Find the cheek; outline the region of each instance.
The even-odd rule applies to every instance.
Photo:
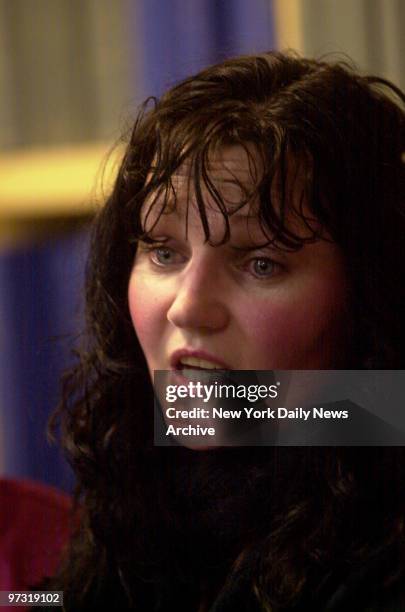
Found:
[[[259,309],[248,305],[240,315],[244,323],[244,327],[249,330],[247,341],[250,363],[254,363],[256,369],[316,369],[332,367],[340,360],[347,321],[346,309],[347,297],[341,286],[328,282],[317,282],[303,290],[292,291],[263,300]]]
[[[306,313],[290,304],[281,303],[277,304],[272,301],[264,304],[260,314],[249,321],[248,327],[250,331],[249,340],[250,353],[253,357],[255,362],[259,363],[261,368],[266,369],[281,368],[289,368],[294,356],[298,353],[302,353],[313,342],[313,337],[309,330],[310,322]]]
[[[159,324],[162,320],[163,314],[161,305],[149,283],[143,282],[142,275],[139,274],[133,270],[128,287],[128,299],[129,309],[134,329],[144,352],[147,358],[151,347],[155,344],[160,332],[160,326]]]

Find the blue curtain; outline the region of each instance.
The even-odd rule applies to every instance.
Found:
[[[0,363],[0,405],[1,409],[3,472],[9,476],[36,479],[69,490],[72,482],[71,473],[58,448],[47,443],[46,436],[47,421],[57,402],[59,393],[59,378],[68,365],[75,336],[83,324],[83,275],[88,232],[75,232],[60,239],[50,239],[37,245],[5,251],[0,256],[0,318],[2,325]]]
[[[136,15],[134,21],[136,25],[134,41],[134,53],[140,52],[143,59],[143,89],[147,95],[159,96],[168,86],[202,68],[207,65],[237,54],[251,53],[269,50],[274,46],[274,31],[271,0],[182,0],[143,0],[133,4]]]

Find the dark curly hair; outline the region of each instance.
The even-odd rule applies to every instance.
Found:
[[[64,448],[76,474],[79,526],[59,573],[50,584],[64,590],[66,610],[97,610],[96,602],[116,609],[189,611],[210,603],[243,573],[246,589],[263,610],[284,610],[320,591],[338,576],[347,576],[381,553],[389,556],[376,580],[384,586],[401,580],[404,557],[405,452],[403,448],[226,448],[197,453],[184,448],[153,447],[153,392],[145,360],[132,325],[127,302],[128,283],[138,240],[148,232],[139,215],[145,201],[164,210],[170,200],[172,175],[187,159],[206,238],[211,240],[203,193],[206,188],[227,222],[223,241],[229,239],[228,208],[209,176],[208,160],[214,150],[227,145],[254,145],[264,166],[253,187],[260,202],[258,217],[267,236],[282,248],[300,249],[304,242],[320,239],[319,224],[343,250],[351,289],[353,334],[349,368],[399,369],[404,367],[405,261],[402,250],[405,233],[404,183],[405,167],[400,158],[405,148],[405,96],[385,79],[361,75],[344,63],[301,59],[294,54],[269,53],[239,57],[211,67],[171,88],[160,100],[148,101],[137,118],[111,195],[96,218],[87,273],[87,330],[75,367],[64,377],[63,396],[56,418],[61,422]],[[305,179],[295,212],[309,229],[305,237],[295,235],[285,221],[292,184],[291,158]],[[276,182],[279,199],[274,205],[270,193]],[[253,193],[246,193],[241,206],[251,199]]]

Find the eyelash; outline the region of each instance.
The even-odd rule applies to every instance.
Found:
[[[257,257],[253,258],[248,261],[248,264],[254,265],[258,262],[266,262],[266,263],[271,265],[272,267],[272,271],[270,275],[269,276],[256,273],[254,274],[252,271],[252,275],[260,279],[266,279],[273,278],[273,276],[278,272],[274,271],[278,268],[279,268],[279,264],[273,260],[271,258],[262,256],[263,257]]]
[[[149,239],[148,242],[141,242],[140,251],[145,254],[150,256],[150,259],[154,265],[161,267],[166,267],[166,264],[158,262],[153,259],[153,255],[157,253],[159,250],[163,250],[168,251],[176,255],[176,251],[172,248],[167,246],[166,243],[160,242],[156,242]]]
[[[161,267],[166,267],[166,265],[175,265],[183,262],[164,263],[156,260],[158,251],[165,251],[170,253],[176,256],[180,255],[173,249],[169,247],[162,245],[159,246],[155,246],[148,249],[148,253],[152,255],[151,259],[154,264]],[[182,255],[181,257],[183,261],[185,259]],[[155,257],[156,259],[153,258]]]
[[[187,259],[181,255],[174,249],[166,245],[166,243],[151,242],[142,242],[141,251],[147,255],[149,255],[150,260],[153,265],[161,269],[172,266],[180,265]],[[248,271],[252,276],[259,280],[268,280],[274,277],[283,266],[269,257],[263,256],[257,256],[245,261],[241,267],[246,270],[250,268],[259,262],[265,262],[273,267],[270,274],[262,275],[249,269]],[[175,255],[180,255],[182,261],[171,263],[164,263],[155,259],[156,255],[159,250],[165,250],[165,251]]]

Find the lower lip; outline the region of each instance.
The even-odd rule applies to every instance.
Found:
[[[204,381],[208,376],[219,371],[214,369],[205,369],[189,368],[191,369],[183,368],[193,374],[185,376],[183,373],[183,370],[171,370],[171,377],[179,384],[186,385],[192,382]]]
[[[182,375],[182,370],[174,370],[174,369],[170,371],[169,379],[174,382],[171,384],[183,385],[185,385],[190,381]]]

